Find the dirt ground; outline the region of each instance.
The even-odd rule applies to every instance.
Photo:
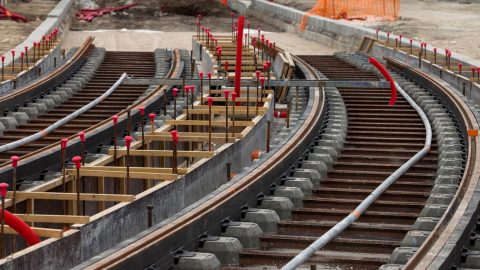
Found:
[[[59,1],[34,0],[29,3],[8,3],[7,8],[26,17],[30,20],[28,23],[19,23],[9,20],[0,20],[0,54],[7,52],[22,42],[37,26],[41,24],[48,14]]]
[[[164,12],[160,10],[175,10],[175,5],[170,5],[166,8],[152,10],[151,6],[147,7],[149,3],[156,7],[156,2],[172,3],[172,1],[141,0],[139,6],[126,11],[95,18],[92,23],[77,21],[73,24],[64,45],[67,49],[79,45],[89,35],[95,36],[95,44],[110,50],[136,50],[151,51],[157,48],[184,48],[191,49],[191,39],[196,30],[195,21],[197,17]],[[292,34],[281,32],[276,28],[261,22],[253,18],[246,18],[247,22],[251,22],[251,29],[261,28],[269,38],[283,48],[287,49],[293,53],[322,53],[329,54],[333,53],[333,49],[314,42],[304,40]],[[231,30],[231,14],[225,7],[218,5],[218,1],[214,1],[213,8],[207,12],[202,9],[198,11],[203,14],[202,24],[211,28],[213,33],[226,33]],[[113,4],[107,1],[106,5]],[[213,0],[202,0],[208,2]]]
[[[401,0],[400,9],[400,19],[394,22],[362,21],[353,21],[355,23],[389,32],[402,35],[429,43],[440,48],[448,48],[456,52],[480,59],[480,3],[464,4],[459,4],[459,1],[445,2],[444,1],[438,2],[434,0],[421,1],[417,0]],[[303,10],[308,10],[315,4],[316,0],[275,0],[275,2],[291,6]]]

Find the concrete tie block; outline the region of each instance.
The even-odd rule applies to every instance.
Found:
[[[288,198],[284,197],[271,196],[268,196],[263,199],[259,208],[268,209],[274,210],[277,213],[281,220],[288,219],[292,218],[291,217],[291,213],[293,209],[293,205],[292,201]]]
[[[439,222],[440,218],[428,217],[419,217],[415,222],[412,227],[413,230],[422,231],[433,231],[433,230],[438,222]]]
[[[285,181],[285,186],[293,187],[297,187],[301,189],[305,196],[308,196],[312,194],[313,185],[311,181],[307,178],[287,178]]]
[[[444,205],[448,205],[451,201],[453,198],[454,194],[452,193],[450,194],[431,194],[427,200],[426,204],[433,204]]]
[[[259,238],[263,232],[259,225],[255,223],[249,222],[240,222],[233,225],[227,226],[225,232],[222,233],[222,236],[228,237],[232,237],[238,239],[244,248],[259,248],[260,244]]]
[[[452,175],[438,175],[435,180],[435,184],[443,184],[456,185],[458,184],[460,180],[460,176]]]
[[[4,126],[5,130],[8,130],[15,129],[18,124],[19,124],[15,117],[0,117],[0,123]]]
[[[250,210],[245,212],[245,216],[242,219],[242,221],[255,223],[259,225],[263,232],[270,233],[277,233],[277,224],[280,220],[280,218],[276,212],[276,211],[269,209],[248,209]]]
[[[386,264],[382,265],[379,269],[380,270],[401,270],[403,267],[403,265],[397,264]]]
[[[462,159],[463,152],[459,150],[454,150],[456,151],[446,151],[439,153],[439,158],[440,160],[445,159]]]
[[[322,178],[326,177],[328,169],[326,164],[322,161],[318,161],[306,160],[307,161],[303,161],[302,168],[307,169],[313,169],[317,171],[318,171]]]
[[[480,268],[480,250],[469,250],[467,253],[466,258],[466,262],[465,260],[464,266],[472,268]]]
[[[438,151],[441,153],[447,151],[456,151],[461,152],[462,150],[462,145],[440,145],[442,146],[438,147]]]
[[[36,109],[37,110],[39,115],[44,114],[47,112],[47,108],[46,104],[42,103],[38,103],[38,102],[36,103],[32,103],[28,105],[28,107],[32,107]]]
[[[457,186],[456,185],[444,184],[435,184],[431,192],[431,194],[455,194],[457,190]]]
[[[419,248],[409,247],[397,247],[393,252],[390,258],[389,263],[392,264],[406,264],[411,257],[415,254],[418,249]]]
[[[47,111],[48,111],[52,110],[55,106],[55,101],[51,98],[46,98],[38,100],[37,101],[36,105],[37,104],[44,104],[47,109]]]
[[[406,233],[408,234],[404,237],[404,238],[400,243],[401,246],[412,247],[420,247],[422,243],[426,240],[430,232],[426,231],[421,231],[413,230]]]
[[[19,113],[20,112],[23,112],[27,114],[30,119],[34,119],[38,117],[39,112],[38,111],[35,107],[30,107],[31,106],[27,107],[22,107],[18,108]]]
[[[420,214],[420,217],[437,217],[437,218],[441,217],[446,210],[448,206],[449,205],[431,204],[425,204],[425,205]]]
[[[218,259],[222,265],[238,266],[240,262],[239,258],[239,254],[243,248],[239,240],[235,238],[231,237],[215,237],[210,240],[207,239],[199,249],[202,252],[214,254]]]
[[[463,160],[461,159],[456,159],[446,158],[448,159],[443,159],[439,161],[438,166],[441,167],[462,167],[462,164]]]
[[[27,123],[29,119],[28,115],[24,112],[11,112],[6,116],[14,117],[17,121],[19,125],[22,125]]]
[[[300,188],[296,187],[292,187],[280,186],[276,188],[274,192],[274,196],[283,197],[289,198],[295,208],[299,208],[303,206],[303,200],[305,196],[303,192]]]
[[[329,146],[316,146],[313,148],[313,152],[316,153],[327,154],[331,156],[333,161],[336,161],[338,154],[337,150],[333,147]]]
[[[61,96],[57,95],[59,94],[53,93],[44,97],[52,99],[55,105],[53,106],[57,106],[61,104],[62,102]]]
[[[310,153],[309,156],[308,160],[315,161],[320,161],[322,162],[326,165],[328,169],[331,169],[334,161],[330,155],[323,153]]]
[[[191,256],[184,256],[180,257],[178,263],[172,268],[175,270],[221,270],[221,264],[218,258],[214,254],[208,253],[202,253],[196,252]]]
[[[461,175],[462,171],[462,167],[440,167],[437,171],[437,176],[442,176],[440,175],[447,176],[456,176]]]
[[[295,177],[304,178],[308,178],[312,182],[314,186],[319,185],[322,178],[319,172],[313,169],[308,169],[296,168],[293,176]]]

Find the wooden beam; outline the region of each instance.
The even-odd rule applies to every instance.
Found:
[[[236,102],[246,102],[247,100],[246,96],[241,95],[243,96],[239,97],[237,97],[235,101]],[[225,98],[223,96],[221,97],[212,97],[214,101],[223,102],[225,102]],[[263,97],[263,102],[267,102],[271,101],[271,97]],[[255,102],[256,97],[254,95],[253,99],[251,95],[249,101],[251,102]],[[259,101],[260,103],[261,90],[259,90]],[[196,100],[197,101],[201,101],[201,100],[198,96]],[[228,102],[232,102],[231,98],[230,96]],[[205,101],[205,98],[204,99]]]
[[[254,85],[252,88],[251,86],[249,90],[250,94],[250,98],[252,99],[252,97],[255,98],[256,92],[256,88]],[[224,90],[217,90],[211,89],[210,92],[212,94],[219,94],[223,95],[224,94]],[[248,91],[246,89],[242,89],[240,90],[241,96],[246,96],[246,95]],[[273,94],[274,91],[272,90],[264,90],[264,93],[269,94]],[[209,97],[208,96],[208,95],[204,95],[204,99]],[[261,92],[261,90],[259,86],[259,95]],[[230,90],[233,91],[233,89]]]
[[[169,150],[130,150],[130,155],[135,156],[158,157],[172,157],[173,155],[173,151]],[[212,152],[206,151],[177,151],[177,156],[180,157],[188,157],[205,158],[209,158],[214,156],[216,152],[210,151]],[[121,150],[117,150],[117,154],[120,155],[126,155],[126,150],[122,149]],[[113,149],[109,149],[109,154],[113,154]]]
[[[130,179],[153,180],[160,180],[171,181],[179,179],[177,174],[172,174],[172,168],[154,168],[134,167],[130,167],[130,174],[129,172]],[[80,169],[80,176],[100,177],[121,178],[126,178],[126,167],[95,166],[85,166]],[[178,168],[178,174],[187,174],[187,169],[185,168]],[[67,169],[67,174],[72,175],[76,175],[76,169]]]
[[[89,216],[84,216],[62,215],[55,215],[35,214],[14,214],[21,219],[26,222],[35,222],[54,223],[85,224],[91,221]]]
[[[208,126],[210,121],[206,120],[167,120],[166,123],[170,125],[185,126],[185,125],[198,126]],[[235,126],[242,127],[247,126],[251,126],[255,125],[255,123],[251,121],[235,121]],[[216,120],[212,121],[212,126],[220,127],[224,127],[225,125],[225,121],[221,120]],[[228,121],[228,125],[231,126],[233,125],[233,121]]]
[[[76,193],[46,192],[38,192],[16,191],[16,197],[20,199],[51,200],[65,200],[74,201],[78,198]],[[80,193],[80,200],[85,201],[101,201],[124,202],[132,202],[136,199],[134,195],[128,195],[106,194],[82,193]],[[7,194],[7,198],[12,198],[14,193],[10,191]]]
[[[63,237],[63,230],[57,229],[43,228],[34,227],[30,228],[40,237],[47,238],[59,238]],[[16,231],[9,226],[7,225],[6,224],[4,228],[6,234],[18,234]]]
[[[208,140],[208,133],[203,134],[205,135],[195,135],[191,136],[187,135],[179,135],[179,141],[182,142],[207,142]],[[161,135],[145,135],[145,139],[147,142],[154,141],[171,141],[171,135],[169,134],[163,134],[165,135],[159,134]],[[219,143],[217,142],[224,143],[225,141],[225,134],[222,135],[224,136],[213,136],[212,134],[212,142],[214,142]],[[235,142],[237,138],[242,138],[244,137],[240,134],[236,134],[235,138],[229,136],[228,142],[230,143]]]

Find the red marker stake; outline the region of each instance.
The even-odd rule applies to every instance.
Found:
[[[15,50],[13,50],[11,51],[12,57],[12,75],[15,75],[16,74],[15,69]]]
[[[80,156],[76,156],[72,158],[72,160],[75,164],[77,174],[76,175],[76,192],[77,196],[76,203],[76,215],[80,215],[80,173],[79,173],[81,166],[82,159]]]
[[[209,140],[208,144],[209,148],[209,151],[211,151],[212,141],[211,143],[212,133],[212,111],[213,99],[212,97],[208,97],[209,115]]]
[[[154,124],[155,116],[157,116],[153,113],[150,113],[149,116],[151,128],[151,134],[154,135]]]
[[[124,139],[127,152],[126,153],[126,161],[125,159],[126,167],[126,177],[124,180],[124,194],[128,194],[129,186],[129,177],[130,171],[129,173],[130,161],[130,152],[129,154],[131,144],[133,140],[134,139],[130,136],[125,136]]]
[[[86,132],[82,131],[78,133],[81,144],[81,155],[80,155],[82,158],[82,163],[83,167],[85,164],[85,133]]]
[[[225,120],[225,126],[226,124],[225,133],[225,143],[228,143],[228,102],[229,92],[228,90],[224,90],[225,102],[226,113]]]
[[[0,196],[2,197],[1,204],[1,209],[2,207],[1,214],[1,220],[0,239],[0,257],[4,257],[4,234],[5,214],[5,199],[7,192],[8,188],[8,184],[6,183],[0,183]]]
[[[173,130],[171,131],[172,143],[173,156],[172,163],[172,172],[173,174],[177,174],[178,173],[177,166],[177,147],[178,139],[178,134],[177,130]]]
[[[237,42],[236,62],[235,71],[235,76],[234,89],[237,94],[238,97],[241,97],[240,92],[242,64],[242,45],[244,22],[244,16],[239,16],[238,21],[238,33],[237,35],[239,40]]]
[[[118,116],[116,115],[115,114],[112,118],[113,123],[114,143],[114,165],[117,166],[118,166],[117,159],[117,130]]]
[[[232,116],[232,138],[235,138],[235,108],[236,104],[235,103],[236,97],[236,93],[234,92],[232,92],[232,100],[233,106],[232,111],[233,109]]]
[[[68,138],[64,138],[60,140],[61,152],[61,160],[62,180],[62,190],[65,194],[66,190],[66,177],[65,162],[66,150],[68,142]],[[67,201],[63,200],[63,214],[66,215],[67,215],[67,207],[66,202]],[[64,224],[64,226],[68,227],[68,224]]]
[[[142,140],[142,144],[141,149],[144,149],[145,143],[145,138],[144,129],[145,121],[144,123],[145,117],[145,108],[142,106],[138,108],[140,116],[141,116],[141,128]]]

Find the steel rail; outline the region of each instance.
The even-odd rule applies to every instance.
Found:
[[[346,229],[362,215],[390,186],[428,153],[430,149],[432,140],[432,130],[428,118],[421,108],[417,105],[403,89],[395,82],[398,91],[417,112],[420,116],[425,127],[426,133],[424,147],[396,170],[388,177],[359,204],[349,215],[339,222],[320,237],[297,255],[280,269],[285,270],[293,270],[305,263],[317,251],[322,248]]]
[[[461,219],[466,215],[472,215],[478,211],[478,206],[471,204],[476,192],[476,188],[480,181],[480,150],[478,146],[480,142],[478,137],[467,140],[467,160],[465,166],[465,171],[455,195],[437,224],[433,230],[414,255],[412,256],[403,269],[438,269],[439,265],[433,265],[434,261],[451,237],[459,237],[455,232],[458,228]],[[427,83],[431,84],[441,92],[452,104],[458,111],[457,119],[463,124],[465,136],[468,130],[478,130],[479,126],[477,120],[471,111],[459,95],[454,93],[453,89],[445,83],[418,69],[407,65],[391,58],[386,58],[387,62],[390,67],[403,73],[405,70],[426,80]],[[449,240],[460,246],[455,248],[451,245],[449,246],[455,250],[462,250],[463,242],[457,240]],[[442,269],[449,269],[447,265],[443,265]],[[467,209],[473,207],[477,210]],[[468,223],[471,225],[472,219]],[[446,259],[442,262],[445,263]]]
[[[32,142],[41,138],[54,131],[58,128],[91,109],[103,101],[112,94],[123,81],[127,77],[127,73],[123,73],[117,81],[105,92],[94,100],[79,109],[57,121],[46,128],[31,135],[23,138],[19,140],[6,144],[0,146],[0,153],[11,150],[24,145]]]
[[[90,36],[86,39],[73,55],[72,57],[65,62],[62,66],[48,74],[47,76],[41,78],[29,85],[25,86],[5,95],[0,96],[0,103],[10,103],[14,104],[23,103],[18,100],[14,100],[29,94],[37,95],[35,90],[41,91],[45,91],[49,88],[51,84],[56,84],[64,79],[65,75],[70,74],[73,70],[80,62],[82,60],[87,57],[87,55],[94,47],[93,42],[94,38]],[[2,106],[4,110],[7,107]]]
[[[180,232],[195,222],[207,217],[212,213],[227,203],[233,197],[249,190],[257,180],[267,175],[278,166],[283,166],[282,161],[290,155],[294,154],[298,147],[309,138],[308,134],[316,133],[315,124],[321,121],[323,113],[326,107],[323,88],[318,91],[315,91],[312,108],[301,127],[284,146],[276,152],[267,160],[252,171],[244,178],[235,183],[227,189],[220,192],[209,200],[198,207],[158,230],[153,232],[110,255],[88,266],[84,269],[110,269],[118,267],[139,254],[143,251],[153,247],[158,243]],[[299,62],[310,72],[310,76],[314,76],[317,80],[318,77],[313,69],[300,58],[293,57]]]
[[[164,85],[159,85],[156,90],[153,91],[146,96],[116,114],[119,118],[118,125],[124,124],[126,125],[127,112],[131,111],[141,105],[147,106],[160,98],[159,95],[163,93]],[[49,155],[56,151],[60,151],[59,143],[55,143],[22,156],[21,159],[21,163],[19,167],[23,166],[27,163],[33,161],[38,157],[42,157],[46,153]],[[92,137],[92,132],[100,132],[111,127],[112,123],[111,119],[107,116],[105,120],[85,130],[86,138]],[[179,52],[175,50],[171,68],[166,77],[173,77],[178,75],[176,74],[182,71],[178,69],[181,67]],[[69,137],[68,151],[76,147],[80,149],[78,136],[76,134]],[[6,174],[11,173],[11,160],[0,165],[0,176]],[[137,112],[134,112],[131,116],[132,120]]]

